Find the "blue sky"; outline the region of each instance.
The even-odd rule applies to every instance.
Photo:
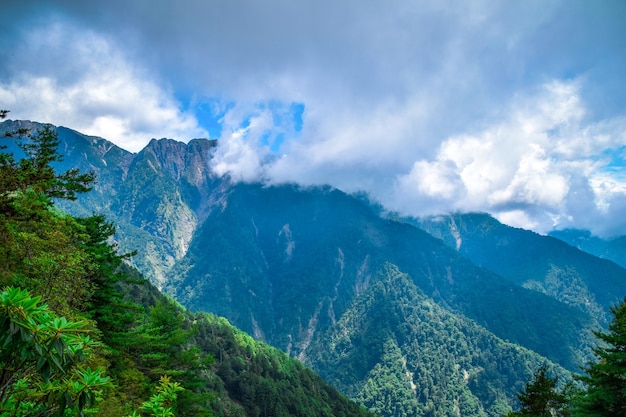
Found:
[[[210,163],[216,172],[242,181],[295,182],[305,185],[330,184],[348,192],[365,190],[389,209],[414,216],[456,211],[486,211],[506,223],[544,233],[554,228],[580,227],[605,236],[626,234],[626,179],[623,171],[626,134],[626,2],[620,0],[546,0],[530,1],[452,0],[447,1],[365,0],[254,1],[250,0],[109,1],[103,2],[4,0],[0,12],[0,107],[11,109],[10,118],[50,122],[108,139],[136,153],[152,138],[168,137],[183,141],[198,137],[219,138],[218,150]]]

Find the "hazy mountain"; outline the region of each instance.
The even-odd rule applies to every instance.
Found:
[[[238,327],[302,360],[343,392],[386,416],[414,415],[501,415],[515,400],[515,394],[539,365],[553,361],[557,373],[564,373],[560,366],[576,372],[589,356],[594,340],[589,330],[605,322],[607,308],[625,293],[624,271],[612,263],[590,256],[557,240],[508,228],[487,217],[454,217],[454,227],[447,221],[408,222],[385,219],[368,204],[333,188],[302,188],[292,185],[235,184],[212,173],[208,165],[216,142],[195,139],[186,144],[166,139],[154,140],[137,154],[128,153],[102,139],[85,136],[65,128],[58,128],[62,151],[66,151],[65,165],[95,170],[100,180],[93,193],[67,208],[80,213],[103,212],[119,226],[117,237],[123,250],[138,250],[132,262],[154,282],[189,308],[220,314]],[[549,244],[536,248],[543,239],[550,239]]]
[[[602,238],[592,235],[589,231],[573,229],[567,229],[550,232],[549,235],[565,242],[579,249],[604,259],[610,260],[625,268],[626,268],[626,236],[620,236],[609,238]]]
[[[587,314],[602,325],[606,325],[610,307],[620,302],[625,295],[626,281],[626,271],[614,263],[591,255],[550,236],[543,236],[533,232],[504,225],[488,215],[475,213],[441,216],[411,221],[442,240],[449,246],[479,265],[487,268],[516,284],[548,295]]]

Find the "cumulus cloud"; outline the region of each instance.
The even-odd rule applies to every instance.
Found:
[[[29,32],[18,47],[12,65],[20,67],[8,81],[0,82],[0,100],[4,107],[11,110],[10,117],[17,119],[27,119],[67,126],[87,134],[102,136],[130,151],[139,151],[153,138],[167,137],[186,141],[195,137],[206,137],[206,131],[199,127],[197,119],[192,113],[181,111],[181,106],[168,91],[159,86],[145,70],[135,68],[102,37],[93,32],[57,22]],[[41,51],[37,60],[32,60],[31,51]]]
[[[615,119],[611,123],[589,124],[584,123],[585,108],[579,96],[579,82],[554,82],[545,85],[537,94],[518,98],[511,103],[506,118],[477,133],[451,137],[441,144],[434,160],[417,160],[409,172],[399,176],[395,184],[393,199],[387,204],[405,213],[427,215],[446,211],[488,211],[506,223],[543,232],[573,225],[583,226],[604,235],[609,232],[597,220],[609,212],[621,207],[623,198],[626,194],[626,182],[606,172],[605,168],[618,151],[626,145],[622,131],[624,119]]]
[[[236,181],[250,182],[267,180],[267,170],[275,159],[274,152],[279,149],[286,137],[293,138],[298,135],[299,128],[294,117],[292,106],[279,103],[262,104],[246,103],[239,103],[226,110],[221,119],[222,132],[210,162],[211,167],[219,176],[226,175]]]
[[[240,111],[240,105],[235,108],[228,111],[224,117],[224,128],[216,150],[210,163],[213,170],[219,175],[229,175],[233,180],[238,181],[250,182],[263,180],[264,160],[270,153],[267,145],[262,144],[263,137],[271,133],[273,125],[271,111],[263,110],[250,114]]]

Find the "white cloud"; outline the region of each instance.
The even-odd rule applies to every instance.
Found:
[[[219,176],[228,175],[235,181],[253,182],[263,179],[264,160],[270,153],[267,145],[261,143],[265,135],[270,134],[273,126],[272,119],[272,113],[266,109],[254,113],[254,108],[243,109],[244,106],[236,106],[232,109],[227,111],[223,119],[223,132],[216,149],[210,162],[212,168]],[[253,110],[252,114],[247,111]]]
[[[432,150],[432,157],[423,149],[425,142],[408,139],[420,131],[410,122],[425,117],[419,106],[389,110],[388,104],[381,104],[370,113],[355,114],[342,120],[350,110],[338,110],[334,116],[322,111],[325,121],[307,107],[304,120],[310,130],[298,140],[291,140],[281,147],[281,157],[275,158],[260,138],[273,132],[288,130],[273,123],[273,109],[236,106],[224,116],[224,126],[235,126],[221,139],[213,166],[219,174],[228,173],[236,179],[247,181],[262,179],[275,183],[295,181],[304,184],[331,184],[349,192],[365,190],[390,209],[413,215],[437,214],[448,211],[487,211],[506,223],[543,232],[556,228],[579,226],[604,234],[616,229],[605,225],[616,223],[603,220],[626,200],[626,184],[604,169],[617,149],[626,145],[623,119],[613,119],[591,124],[585,120],[587,110],[580,96],[581,81],[551,81],[531,93],[514,95],[509,104],[503,107],[499,117],[476,132],[449,137]]]
[[[626,182],[603,170],[608,160],[620,147],[626,146],[622,129],[623,121],[615,120],[598,124],[584,124],[585,109],[578,95],[579,83],[572,81],[547,83],[536,95],[516,98],[509,107],[506,118],[475,134],[451,137],[441,144],[434,160],[417,160],[408,173],[398,176],[390,206],[409,214],[437,214],[440,210],[457,211],[488,211],[506,223],[545,232],[554,228],[576,225],[583,226],[600,233],[607,233],[596,220],[626,199]],[[405,195],[418,194],[407,200]]]
[[[192,111],[204,118],[197,103],[213,103],[222,120],[205,123],[214,132],[222,132],[213,163],[215,171],[246,181],[262,178],[272,182],[293,181],[305,184],[328,183],[347,191],[366,190],[388,206],[414,214],[456,210],[482,210],[542,230],[563,225],[618,224],[613,216],[622,196],[614,172],[602,169],[611,163],[611,153],[626,142],[625,110],[626,36],[624,8],[618,0],[591,7],[585,1],[534,0],[517,3],[479,0],[408,2],[401,0],[378,2],[307,0],[296,2],[234,0],[220,3],[192,0],[174,2],[61,2],[37,8],[19,0],[8,0],[7,13],[0,16],[4,36],[0,38],[0,101],[13,103],[11,116],[48,121],[105,137],[134,150],[153,137],[169,136],[181,140],[205,135]],[[296,132],[286,116],[290,102],[305,105],[302,130]]]
[[[500,212],[495,214],[495,217],[501,222],[510,226],[515,227],[522,228],[528,230],[536,230],[541,225],[526,212],[522,210],[512,210]]]
[[[531,145],[527,154],[521,156],[517,164],[517,169],[507,186],[503,189],[497,189],[491,190],[487,197],[488,204],[492,206],[505,205],[512,203],[521,203],[546,206],[556,210],[568,191],[568,175],[561,174],[553,161],[548,158],[544,149],[538,145]]]
[[[146,73],[131,66],[124,57],[113,51],[108,42],[94,33],[69,26],[53,23],[49,26],[28,34],[21,48],[16,48],[16,60],[25,66],[8,82],[0,83],[0,96],[5,107],[11,110],[10,117],[17,119],[27,119],[67,126],[87,134],[101,136],[130,151],[139,151],[153,138],[167,137],[185,141],[195,137],[207,137],[207,132],[200,128],[194,114],[180,110],[180,105],[167,90],[162,88]],[[31,62],[19,55],[32,50],[43,50],[42,61]]]

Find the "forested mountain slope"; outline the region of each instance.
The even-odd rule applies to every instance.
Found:
[[[498,338],[468,318],[453,314],[441,307],[415,287],[408,276],[400,272],[395,266],[388,264],[372,276],[370,285],[322,336],[314,339],[309,360],[324,378],[374,411],[383,415],[423,415],[502,416],[515,401],[509,393],[521,390],[520,378],[527,372],[546,364],[545,360],[533,352]],[[552,369],[556,373],[568,378],[562,369]]]
[[[256,337],[299,357],[347,394],[387,416],[413,412],[449,415],[461,408],[468,415],[499,415],[512,401],[525,374],[546,361],[537,355],[501,340],[506,339],[538,351],[574,370],[582,360],[582,347],[590,345],[590,334],[580,330],[588,326],[585,315],[544,295],[520,287],[474,265],[436,239],[410,225],[382,219],[365,204],[339,191],[327,188],[303,189],[294,186],[268,187],[252,184],[233,185],[219,211],[215,209],[196,233],[187,253],[172,270],[172,280],[165,290],[192,309],[219,312]],[[385,378],[398,379],[391,392]],[[393,349],[395,360],[390,360],[386,348]]]
[[[122,262],[127,256],[119,254],[109,240],[116,229],[100,215],[73,217],[54,206],[54,200],[71,200],[87,191],[94,177],[73,170],[55,173],[50,165],[58,160],[56,132],[46,127],[28,141],[19,141],[27,157],[21,158],[0,150],[0,414],[4,416],[51,416],[55,415],[136,416],[139,411],[145,416],[368,416],[369,412],[344,397],[310,370],[280,351],[253,339],[229,324],[227,320],[205,313],[191,313],[161,293],[134,270]]]
[[[348,305],[368,287],[375,271],[389,263],[408,275],[414,286],[443,307],[471,318],[498,336],[534,350],[572,369],[576,369],[584,354],[580,347],[588,346],[588,335],[580,331],[590,325],[584,314],[537,292],[526,290],[474,265],[425,232],[406,224],[385,220],[374,214],[369,207],[340,191],[329,189],[301,189],[291,186],[273,187],[239,184],[232,187],[222,209],[214,211],[196,233],[188,252],[172,271],[171,284],[165,288],[177,299],[194,310],[214,311],[227,317],[243,329],[297,357],[305,358],[312,338],[321,336],[345,311]]]
[[[548,295],[587,314],[601,325],[605,326],[610,315],[610,307],[620,302],[623,298],[626,287],[626,270],[612,262],[598,258],[571,246],[553,237],[539,235],[533,232],[503,225],[489,215],[473,213],[434,217],[426,219],[414,220],[412,222],[442,240],[448,245],[477,264],[487,268],[516,284]]]
[[[250,334],[304,361],[341,391],[385,416],[418,415],[500,415],[515,403],[515,394],[541,364],[551,363],[556,373],[565,374],[561,366],[575,372],[588,358],[595,341],[590,332],[601,320],[594,309],[606,300],[582,308],[546,291],[538,291],[471,259],[413,224],[383,218],[369,205],[338,190],[322,187],[304,189],[293,185],[236,184],[211,172],[209,164],[215,142],[197,139],[185,144],[166,139],[154,140],[138,154],[130,154],[99,138],[93,138],[59,127],[60,151],[68,152],[59,169],[75,166],[96,171],[99,181],[92,192],[63,207],[77,214],[103,213],[119,227],[115,237],[123,251],[138,251],[130,261],[159,287],[192,310],[217,313]],[[5,130],[27,122],[4,122],[0,127]],[[571,297],[579,297],[577,292],[590,286],[574,286]]]

